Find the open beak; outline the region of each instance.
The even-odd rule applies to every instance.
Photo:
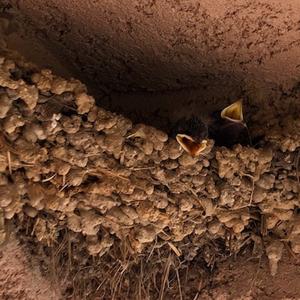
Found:
[[[221,113],[221,118],[226,119],[233,122],[238,123],[244,123],[243,113],[242,100],[239,100],[237,101],[223,109]]]
[[[206,149],[207,145],[207,140],[202,140],[201,142],[197,142],[191,137],[187,135],[183,134],[177,134],[176,137],[177,142],[180,144],[183,149],[193,157],[198,156]]]

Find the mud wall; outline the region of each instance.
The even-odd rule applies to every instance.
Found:
[[[91,91],[103,107],[126,114],[133,119],[162,127],[161,120],[155,120],[157,114],[160,118],[175,119],[179,114],[186,115],[195,112],[200,114],[214,106],[221,106],[225,99],[233,100],[241,96],[250,97],[255,89],[258,101],[268,101],[271,96],[269,90],[289,91],[296,84],[300,74],[299,47],[299,25],[300,5],[298,0],[277,1],[279,0],[253,1],[242,0],[213,2],[196,0],[190,1],[167,0],[119,1],[63,1],[52,0],[46,1],[10,1],[19,20],[18,29],[31,45],[36,40],[47,46],[51,55],[56,57],[56,65],[64,65],[73,75],[87,83]],[[17,48],[24,48],[31,59],[40,55],[38,51],[32,56],[32,47],[20,47],[20,41]],[[48,64],[47,60],[39,59],[40,64]],[[47,51],[43,50],[43,55],[47,55]]]

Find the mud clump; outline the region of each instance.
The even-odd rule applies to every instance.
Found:
[[[105,262],[107,258],[121,261],[134,257],[150,258],[155,249],[174,254],[175,259],[186,261],[201,260],[206,267],[213,268],[219,259],[238,253],[248,245],[260,250],[258,254],[269,257],[271,274],[275,275],[285,245],[294,253],[300,253],[299,206],[299,166],[300,128],[299,111],[289,112],[273,120],[273,127],[264,129],[264,139],[258,148],[236,145],[231,149],[223,147],[207,147],[211,150],[203,156],[192,157],[183,151],[176,141],[160,130],[141,124],[133,124],[129,119],[96,106],[94,98],[88,95],[86,87],[77,80],[66,80],[56,76],[49,70],[40,70],[13,53],[3,50],[0,61],[0,204],[2,221],[13,219],[23,234],[26,226],[31,228],[31,234],[43,249],[63,242],[66,236],[71,249],[68,253],[70,261],[80,261],[80,266],[91,266],[95,260]],[[261,127],[266,119],[256,120],[254,127]],[[122,289],[130,284],[126,280],[120,283]],[[150,287],[151,293],[155,295],[155,287]],[[18,78],[13,77],[17,71]]]

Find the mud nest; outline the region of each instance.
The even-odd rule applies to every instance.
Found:
[[[163,299],[166,295],[181,299],[184,295],[192,298],[200,293],[203,286],[196,282],[195,273],[189,271],[196,265],[201,266],[204,273],[213,270],[218,262],[249,248],[256,257],[266,255],[269,260],[271,273],[275,274],[283,251],[300,254],[299,177],[300,125],[299,106],[284,101],[273,105],[261,103],[260,108],[251,117],[251,132],[263,137],[257,148],[235,145],[232,149],[212,146],[213,142],[209,140],[209,151],[205,156],[193,157],[184,152],[176,141],[160,130],[141,124],[134,124],[127,118],[105,110],[95,104],[94,98],[88,95],[85,85],[75,79],[67,80],[54,75],[50,70],[40,70],[11,51],[2,49],[0,60],[0,196],[2,242],[5,238],[4,223],[14,223],[22,239],[33,245],[32,251],[41,257],[45,272],[51,273],[64,286],[65,296],[99,299],[147,297],[153,299]],[[184,289],[185,281],[189,282],[189,289]]]

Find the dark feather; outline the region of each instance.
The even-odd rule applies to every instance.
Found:
[[[183,118],[177,121],[173,128],[172,129],[170,135],[174,138],[175,138],[177,134],[185,134],[190,136],[196,141],[201,141],[207,138],[208,136],[208,127],[201,119],[194,116],[190,117],[192,118],[186,119],[188,118]]]
[[[209,129],[209,137],[215,141],[215,146],[222,146],[231,147],[236,144],[246,145],[250,143],[249,139],[248,130],[245,124],[231,121],[226,119],[222,119],[220,115],[220,110],[212,114],[211,122],[208,127]]]

